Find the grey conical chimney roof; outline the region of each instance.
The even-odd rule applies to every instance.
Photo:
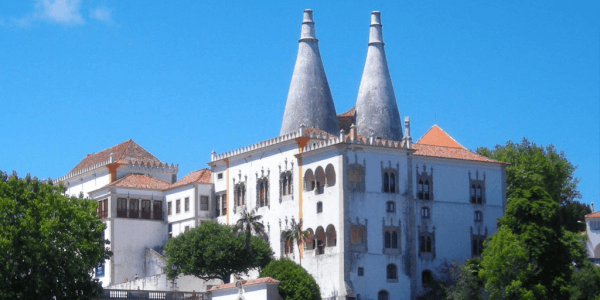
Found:
[[[382,26],[380,20],[380,12],[376,11],[371,13],[371,22],[368,49],[366,61],[360,85],[356,103],[356,125],[358,130],[358,134],[366,138],[373,137],[379,137],[384,139],[400,141],[402,138],[402,132],[400,116],[397,105],[394,91],[385,54],[382,33]]]
[[[339,128],[334,104],[322,62],[318,46],[318,41],[315,35],[314,22],[312,16],[312,10],[305,10],[303,14],[303,19],[297,57],[288,93],[285,110],[280,132],[280,136],[295,131],[303,124],[307,127],[316,127],[329,133],[337,135],[339,132]]]

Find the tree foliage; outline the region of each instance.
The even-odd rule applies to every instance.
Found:
[[[296,241],[298,248],[299,252],[300,264],[301,265],[302,256],[301,245],[305,242],[309,242],[309,231],[302,231],[303,225],[303,220],[302,219],[297,223],[294,221],[292,221],[291,231],[290,229],[285,237],[285,242],[291,244]]]
[[[97,201],[91,200],[65,197],[62,185],[54,186],[51,181],[46,184],[28,176],[20,180],[14,172],[11,177],[0,171],[0,299],[48,299],[52,296],[62,299],[87,299],[96,295],[101,291],[101,287],[96,279],[91,280],[92,269],[112,255],[106,246],[109,242],[104,239],[103,231],[106,225],[96,216]]]
[[[252,247],[250,246],[250,242],[252,234],[256,236],[260,237],[266,241],[267,240],[267,236],[264,225],[258,221],[262,220],[262,215],[255,215],[255,211],[248,212],[244,207],[241,213],[241,217],[236,223],[233,229],[233,232],[238,234],[245,233],[245,244],[246,248],[250,251],[250,253],[254,258],[254,253]]]
[[[584,257],[584,250],[582,244],[576,239],[575,234],[565,230],[558,221],[557,209],[558,205],[543,188],[535,187],[527,190],[514,190],[506,208],[505,216],[498,220],[499,231],[490,238],[482,255],[483,259],[480,275],[486,282],[485,286],[490,295],[490,299],[568,299],[573,265],[582,265]]]
[[[454,262],[452,263],[449,271],[453,284],[446,286],[445,291],[446,299],[451,300],[481,300],[485,299],[482,295],[483,287],[483,282],[479,276],[481,260],[478,258],[468,259],[463,265]]]
[[[321,299],[319,287],[313,277],[303,268],[291,260],[284,258],[285,259],[271,261],[266,267],[261,270],[260,277],[270,277],[280,281],[279,289],[279,293],[284,300],[319,300]]]
[[[581,300],[600,299],[600,267],[597,266],[588,261],[586,261],[580,269],[574,272],[572,281],[573,283],[571,289],[571,300]]]
[[[200,226],[169,240],[164,249],[164,253],[167,258],[167,265],[164,270],[168,277],[172,279],[181,274],[186,275],[193,275],[204,280],[215,279],[220,279],[227,283],[232,274],[246,273],[251,269],[264,267],[270,262],[272,251],[268,243],[262,239],[254,236],[250,237],[250,243],[254,256],[245,245],[245,236],[235,234],[232,227],[219,224],[215,222],[206,222]]]
[[[520,144],[509,141],[503,146],[497,144],[493,150],[483,147],[477,149],[477,153],[495,160],[510,163],[506,168],[507,193],[510,197],[515,190],[526,190],[535,187],[542,187],[559,206],[559,221],[568,231],[579,232],[585,230],[585,226],[576,221],[584,221],[583,215],[590,212],[589,207],[574,200],[582,197],[576,186],[580,180],[573,175],[577,167],[570,163],[563,151],[559,151],[552,145],[544,147],[530,142],[524,137]]]

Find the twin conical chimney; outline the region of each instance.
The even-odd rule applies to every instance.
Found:
[[[371,19],[369,39],[367,56],[356,102],[356,123],[358,134],[363,137],[367,138],[374,137],[383,139],[400,141],[402,138],[402,133],[401,122],[385,53],[382,33],[381,14],[377,11],[371,12]]]
[[[339,126],[337,121],[335,108],[321,58],[318,46],[318,41],[316,38],[312,10],[305,10],[303,14],[303,19],[297,57],[288,93],[285,110],[280,132],[281,136],[298,130],[301,125],[308,127],[315,127],[335,135],[339,134]]]

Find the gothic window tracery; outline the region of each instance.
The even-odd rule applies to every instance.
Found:
[[[485,183],[486,175],[484,171],[483,178],[480,178],[478,169],[475,173],[475,178],[472,177],[471,171],[468,172],[469,182],[469,189],[470,203],[475,204],[486,204],[485,189]]]
[[[352,164],[348,163],[347,173],[349,186],[348,187],[350,191],[355,192],[365,192],[365,182],[366,172],[365,174],[366,166],[366,160],[363,159],[363,164],[359,164],[357,156],[355,153],[355,158]]]
[[[426,165],[422,165],[422,170],[420,173],[418,164],[416,168],[417,178],[417,199],[422,200],[434,200],[433,189],[433,169],[431,166],[428,174]]]
[[[388,166],[384,167],[383,161],[381,161],[382,181],[382,193],[397,193],[399,192],[397,188],[398,184],[399,164],[397,163],[395,167],[396,168],[392,167],[391,161],[388,161]]]
[[[394,220],[391,220],[389,225],[386,224],[385,217],[383,220],[382,236],[383,234],[383,249],[382,251],[384,254],[397,255],[401,254],[400,239],[401,235],[400,234],[400,221],[398,221],[398,226],[393,225]]]
[[[432,260],[436,258],[436,254],[435,235],[436,228],[434,226],[430,232],[425,225],[423,229],[421,226],[418,226],[419,234],[419,255],[418,253],[420,259],[428,260]]]

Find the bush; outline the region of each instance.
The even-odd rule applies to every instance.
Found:
[[[280,281],[279,290],[281,297],[285,300],[303,300],[308,299],[317,300],[321,300],[320,290],[314,278],[302,267],[289,259],[282,259],[280,260],[272,260],[260,273],[260,277],[270,277]]]

